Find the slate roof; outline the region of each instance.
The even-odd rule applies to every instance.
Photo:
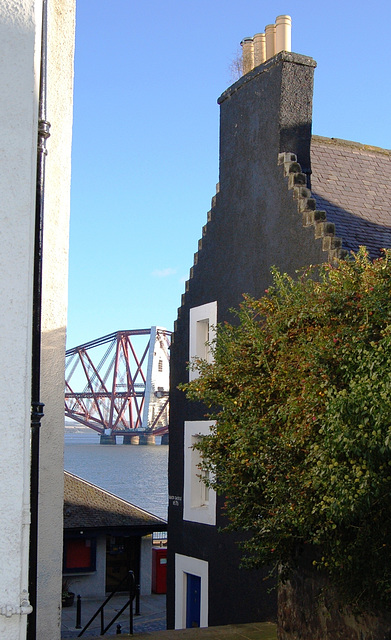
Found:
[[[95,528],[105,529],[109,528],[130,527],[142,530],[143,534],[155,531],[165,531],[167,527],[166,521],[138,507],[75,475],[65,471],[64,476],[64,529],[87,528]]]
[[[311,162],[312,168],[311,185],[312,197],[316,198],[316,208],[327,212],[327,221],[335,223],[336,236],[342,238],[342,246],[349,251],[357,251],[361,244],[367,247],[372,258],[378,258],[382,248],[391,248],[391,151],[357,143],[338,139],[313,136],[311,144]]]

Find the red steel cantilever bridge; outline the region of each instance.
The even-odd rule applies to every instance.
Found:
[[[92,429],[100,434],[102,443],[114,443],[117,435],[124,436],[124,443],[137,442],[135,436],[143,437],[146,443],[148,436],[164,436],[168,434],[169,416],[169,352],[171,332],[159,327],[119,331],[67,350],[66,357],[65,416]]]

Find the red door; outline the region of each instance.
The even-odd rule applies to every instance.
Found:
[[[161,547],[157,548],[152,548],[152,592],[160,594],[166,594],[166,584],[167,562],[167,548]]]

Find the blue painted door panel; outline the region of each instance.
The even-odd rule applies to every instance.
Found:
[[[200,627],[200,618],[201,596],[201,577],[191,574],[187,574],[187,583],[186,606],[186,628]]]

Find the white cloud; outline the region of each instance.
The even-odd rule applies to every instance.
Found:
[[[161,278],[167,277],[175,274],[177,270],[170,267],[167,268],[161,269],[155,269],[152,273],[153,276]]]

